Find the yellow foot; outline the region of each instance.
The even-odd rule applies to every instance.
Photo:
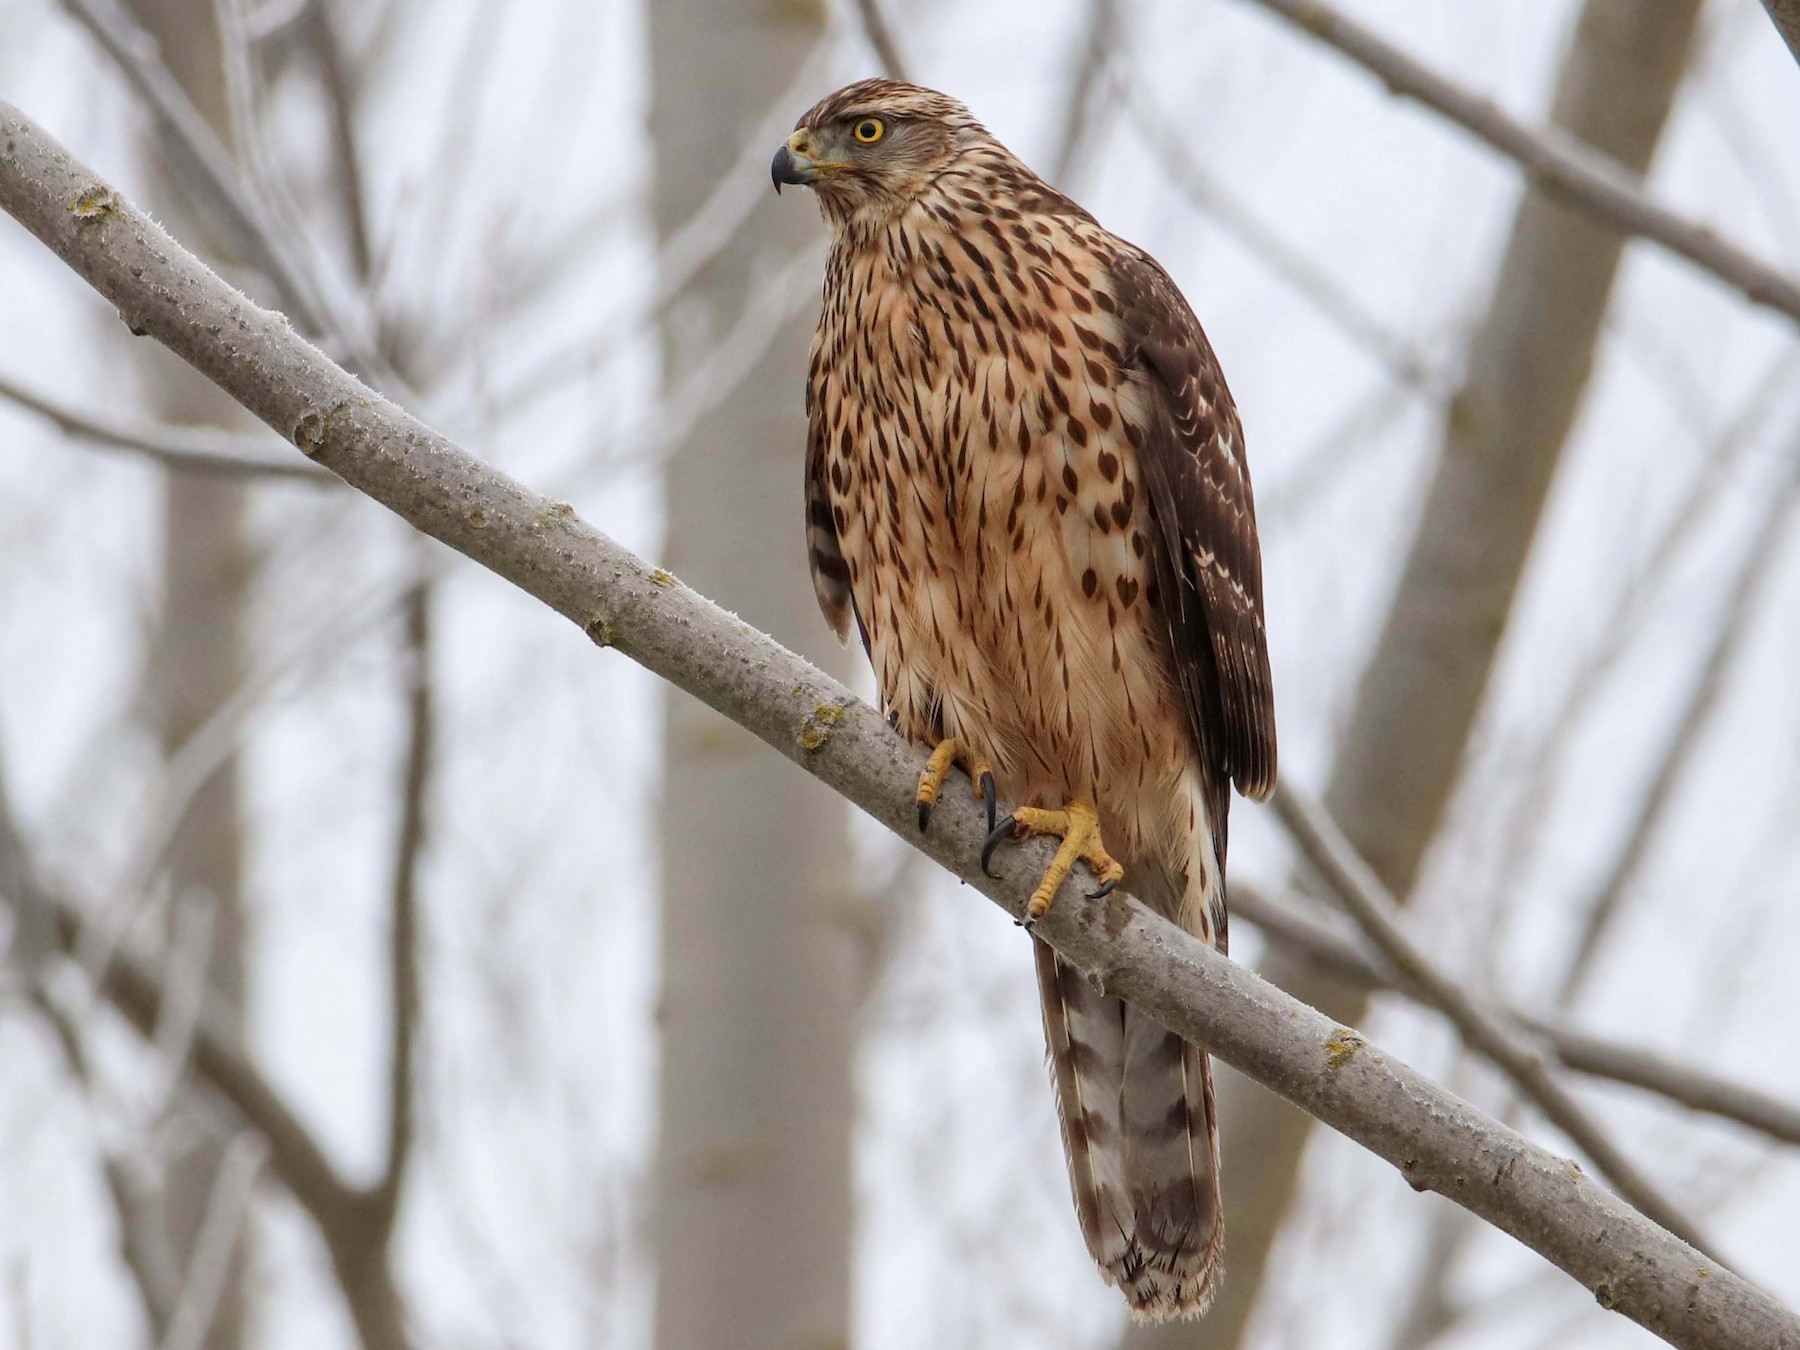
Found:
[[[1056,854],[1029,901],[1023,925],[1028,929],[1046,913],[1054,896],[1077,860],[1084,861],[1101,884],[1088,898],[1097,899],[1109,894],[1124,877],[1124,868],[1105,851],[1096,810],[1085,802],[1071,801],[1058,811],[1021,806],[1009,818],[991,831],[983,847],[981,862],[985,872],[994,849],[1002,842],[1019,841],[1035,835],[1053,835],[1062,840]]]
[[[919,778],[916,794],[919,827],[922,832],[926,829],[939,792],[952,764],[962,767],[968,775],[977,795],[984,799],[990,831],[994,826],[997,810],[997,791],[991,767],[985,760],[975,758],[967,746],[955,738],[947,738],[936,746]]]

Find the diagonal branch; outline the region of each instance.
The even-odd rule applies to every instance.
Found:
[[[1537,1039],[1564,1067],[1579,1074],[1640,1089],[1692,1110],[1741,1124],[1781,1143],[1800,1146],[1800,1106],[1652,1051],[1579,1030],[1565,1022],[1539,1017],[1515,1007],[1495,1004],[1494,1009]],[[1434,1008],[1420,991],[1340,925],[1308,914],[1294,903],[1273,898],[1251,884],[1233,883],[1231,895],[1233,922],[1241,918],[1261,930],[1268,939],[1364,989],[1392,991]]]
[[[1341,905],[1411,987],[1452,1021],[1465,1043],[1500,1068],[1635,1207],[1700,1250],[1707,1249],[1696,1228],[1656,1188],[1591,1119],[1586,1111],[1549,1071],[1543,1056],[1523,1035],[1492,1015],[1429,959],[1405,932],[1399,905],[1321,806],[1285,785],[1277,789],[1272,804],[1300,850]]]
[[[1251,0],[1330,46],[1380,79],[1393,95],[1413,99],[1448,119],[1520,165],[1544,192],[1555,195],[1619,233],[1651,240],[1733,288],[1756,305],[1769,307],[1800,323],[1800,281],[1717,235],[1711,228],[1677,214],[1648,196],[1640,179],[1611,159],[1555,128],[1533,128],[1509,116],[1494,102],[1468,91],[1320,0]]]
[[[898,81],[907,81],[909,77],[890,28],[878,0],[856,0],[856,9],[867,41],[884,75]]]
[[[130,326],[156,337],[317,460],[415,526],[509,580],[583,629],[731,718],[1017,916],[1050,852],[1047,842],[1018,849],[997,881],[975,866],[983,825],[980,805],[958,793],[940,805],[931,834],[917,835],[911,796],[921,757],[893,736],[883,717],[808,663],[594,530],[573,512],[493,470],[358,382],[299,337],[286,321],[238,294],[23,115],[0,102],[0,204],[115,305]],[[1292,999],[1123,895],[1087,903],[1078,884],[1064,887],[1037,933],[1093,980],[1394,1164],[1414,1187],[1442,1193],[1538,1251],[1615,1309],[1679,1347],[1751,1350],[1800,1344],[1800,1317],[1646,1219],[1562,1158],[1517,1135],[1354,1033]]]

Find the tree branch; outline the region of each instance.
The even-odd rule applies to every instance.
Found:
[[[350,1313],[367,1350],[405,1350],[402,1304],[385,1261],[369,1260],[370,1194],[343,1181],[305,1124],[220,1025],[214,1008],[203,1005],[192,1040],[193,1069],[199,1079],[221,1097],[268,1144],[270,1170],[314,1220],[342,1278]],[[167,997],[157,976],[129,954],[115,954],[100,992],[147,1042],[154,1039]],[[50,911],[62,951],[73,956],[82,923],[73,906],[41,893],[31,897],[4,897]]]
[[[1763,0],[1765,9],[1796,60],[1800,62],[1800,0]]]
[[[1541,1055],[1523,1036],[1493,1016],[1440,969],[1409,939],[1400,916],[1400,907],[1322,807],[1283,784],[1275,793],[1273,806],[1303,854],[1351,917],[1411,987],[1455,1025],[1465,1044],[1493,1062],[1580,1149],[1636,1208],[1698,1249],[1708,1250],[1696,1227],[1629,1161],[1549,1071]]]
[[[1610,229],[1656,243],[1741,293],[1746,299],[1800,322],[1800,282],[1716,234],[1711,228],[1680,216],[1651,199],[1639,178],[1614,161],[1555,128],[1533,128],[1509,116],[1498,105],[1463,88],[1319,0],[1249,0],[1283,18],[1377,76],[1394,95],[1415,100],[1458,125],[1521,166],[1541,189],[1576,207]],[[1769,0],[1770,5],[1794,6],[1797,0]]]
[[[1614,862],[1588,905],[1555,1001],[1558,1008],[1572,1007],[1582,996],[1599,959],[1604,940],[1652,856],[1656,836],[1669,815],[1679,788],[1690,779],[1689,768],[1726,693],[1726,678],[1750,634],[1764,594],[1774,576],[1800,497],[1800,445],[1796,445],[1780,482],[1765,498],[1760,519],[1726,595],[1719,623],[1696,678],[1650,776],[1647,789],[1614,856]]]
[[[885,76],[898,81],[907,81],[909,77],[890,28],[883,13],[878,0],[856,0],[856,8],[865,36]]]
[[[390,1225],[381,1221],[379,1189],[362,1190],[344,1181],[295,1111],[242,1051],[216,1000],[202,996],[185,1041],[194,1075],[259,1136],[273,1174],[312,1218],[331,1259],[364,1350],[407,1350],[405,1315],[386,1245]],[[31,976],[52,952],[77,963],[84,922],[77,907],[40,884],[14,823],[0,779],[0,904],[12,907],[18,934],[13,951]],[[112,1004],[148,1046],[157,1047],[172,995],[157,972],[124,950],[112,951],[92,992]],[[167,1321],[176,1315],[173,1272],[165,1279],[140,1281],[154,1320]],[[79,1076],[84,1068],[72,1028],[52,1015],[52,1025]],[[122,1205],[127,1200],[109,1162],[107,1182]],[[6,127],[0,124],[0,155],[11,140]],[[52,1014],[55,1006],[45,998],[38,1006]]]
[[[930,834],[919,836],[911,799],[921,756],[893,736],[883,717],[803,660],[585,524],[569,506],[545,498],[491,469],[357,381],[300,338],[286,321],[237,293],[9,104],[0,103],[0,204],[113,303],[131,327],[156,337],[325,466],[420,529],[506,578],[583,629],[733,719],[1017,916],[1051,850],[1044,840],[1009,853],[1001,880],[986,879],[975,864],[983,827],[981,807],[960,793],[941,802]],[[1721,1270],[1554,1154],[1511,1132],[1356,1034],[1293,1000],[1123,895],[1088,903],[1078,883],[1066,886],[1036,932],[1095,981],[1396,1165],[1415,1188],[1438,1191],[1531,1246],[1615,1309],[1679,1347],[1746,1350],[1800,1345],[1800,1318],[1727,1270]]]
[[[100,415],[83,412],[26,387],[0,373],[0,396],[46,419],[66,433],[102,446],[148,456],[169,467],[227,474],[289,477],[320,484],[335,483],[333,476],[309,464],[298,462],[265,436],[241,436],[204,427],[175,427],[164,425],[131,426]]]
[[[63,0],[64,8],[92,35],[139,95],[172,148],[192,174],[199,194],[208,200],[242,255],[264,273],[285,308],[314,334],[339,346],[357,371],[400,396],[411,392],[368,336],[336,311],[309,268],[274,223],[272,207],[239,172],[231,157],[160,56],[156,40],[115,0]]]
[[[420,994],[418,959],[418,884],[426,832],[426,800],[431,774],[435,722],[430,668],[431,652],[430,591],[422,584],[410,593],[405,604],[406,658],[401,665],[408,679],[408,738],[402,788],[402,810],[391,886],[389,1123],[386,1158],[382,1176],[370,1194],[372,1212],[387,1233],[392,1234],[413,1140],[413,1081]]]
[[[1115,70],[1108,96],[1124,102],[1135,130],[1153,152],[1168,181],[1195,206],[1212,217],[1238,245],[1311,304],[1326,319],[1385,366],[1398,382],[1427,397],[1448,397],[1455,387],[1451,373],[1435,365],[1420,347],[1368,310],[1329,269],[1313,261],[1284,237],[1284,226],[1257,213],[1203,165],[1188,139],[1175,133],[1181,122],[1156,103],[1148,81]]]
[[[1642,1089],[1689,1109],[1744,1125],[1782,1143],[1800,1146],[1800,1107],[1660,1054],[1587,1033],[1563,1022],[1542,1018],[1510,1006],[1495,1005],[1496,1010],[1538,1039],[1559,1062],[1575,1073]],[[1434,1008],[1405,978],[1336,925],[1304,913],[1296,904],[1275,899],[1253,885],[1234,883],[1230,892],[1233,920],[1245,920],[1274,942],[1339,977],[1367,989],[1392,991]]]

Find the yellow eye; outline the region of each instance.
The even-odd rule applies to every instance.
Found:
[[[885,128],[881,120],[872,118],[861,120],[853,129],[853,135],[856,141],[866,144],[872,144],[878,142],[883,136]]]

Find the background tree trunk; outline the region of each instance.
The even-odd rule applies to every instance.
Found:
[[[1448,409],[1437,466],[1391,605],[1360,685],[1326,799],[1329,810],[1395,896],[1407,897],[1450,798],[1549,489],[1587,386],[1623,243],[1621,237],[1532,190],[1520,203],[1485,316],[1473,338],[1464,382]],[[1580,13],[1554,94],[1552,122],[1636,172],[1646,172],[1683,79],[1700,0],[1587,0]],[[1223,1117],[1229,1276],[1208,1319],[1196,1328],[1146,1329],[1127,1339],[1132,1348],[1241,1345],[1267,1273],[1269,1255],[1295,1195],[1310,1120],[1227,1071]],[[1263,971],[1274,983],[1350,1026],[1363,1020],[1368,998],[1297,955],[1277,947],[1263,960]]]
[[[246,487],[223,476],[177,471],[167,475],[163,504],[164,611],[153,649],[153,700],[166,753],[174,754],[239,685],[243,671],[243,632],[253,565],[245,532]],[[169,851],[167,877],[173,913],[198,902],[211,919],[206,976],[234,1031],[241,1033],[247,983],[238,757],[228,755],[193,800]],[[232,143],[229,96],[219,29],[211,0],[129,0],[131,9],[154,37],[168,66],[226,146]],[[207,1117],[169,1162],[163,1194],[168,1236],[179,1270],[189,1272],[226,1146],[214,1117]],[[214,387],[162,352],[136,343],[154,411],[169,422],[244,429],[250,420]],[[245,1343],[247,1234],[240,1234],[205,1343],[209,1350],[234,1350]],[[178,228],[219,257],[218,241],[203,214],[183,211],[180,183],[166,178],[159,208]],[[167,167],[170,158],[152,146],[151,152]]]
[[[662,1055],[656,1344],[663,1349],[847,1346],[850,1320],[852,1061],[858,1014],[847,813],[841,800],[767,754],[751,736],[693,700],[668,701],[664,790]],[[788,323],[732,398],[695,426],[668,469],[667,564],[685,580],[779,637],[817,653],[831,643],[811,589],[802,533],[803,388],[812,316]],[[738,155],[744,131],[759,122],[824,32],[824,8],[814,4],[670,0],[650,7],[656,224],[664,240],[716,189]],[[755,275],[821,235],[811,202],[776,202],[772,193],[669,309],[662,328],[667,385],[675,385],[754,297]]]

